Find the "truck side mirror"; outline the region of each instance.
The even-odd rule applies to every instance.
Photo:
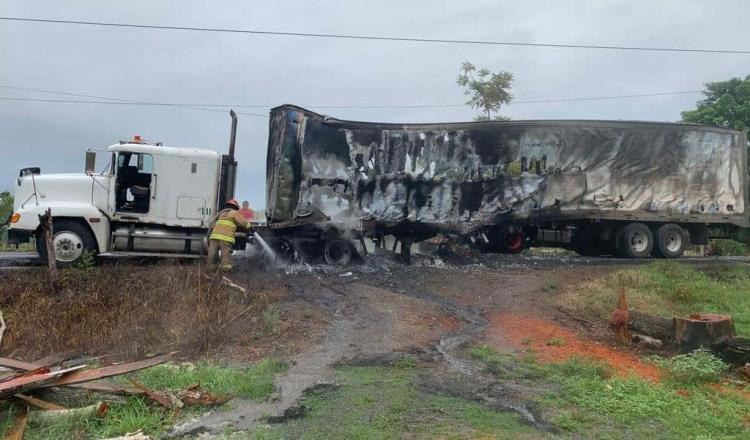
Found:
[[[95,171],[96,153],[93,151],[87,151],[85,157],[85,170],[86,174],[93,174]]]

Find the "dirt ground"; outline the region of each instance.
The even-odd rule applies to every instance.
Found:
[[[642,363],[634,349],[617,347],[604,323],[589,323],[552,306],[554,296],[564,289],[634,262],[568,256],[500,255],[471,258],[445,258],[416,255],[412,265],[403,265],[386,252],[371,256],[366,263],[346,268],[300,265],[268,268],[255,260],[238,257],[235,270],[227,276],[233,283],[214,281],[219,296],[205,299],[206,286],[196,289],[198,264],[102,267],[121,274],[137,271],[139,281],[132,280],[130,289],[143,295],[140,301],[120,303],[90,285],[85,275],[81,276],[89,294],[96,299],[84,303],[71,291],[53,300],[35,298],[26,291],[19,301],[13,286],[31,276],[41,289],[43,270],[36,268],[1,273],[0,301],[10,325],[2,348],[15,356],[31,360],[43,351],[72,350],[98,355],[120,351],[132,356],[136,352],[153,352],[177,346],[184,360],[208,359],[240,364],[270,356],[290,362],[290,369],[276,378],[277,394],[266,402],[235,402],[229,410],[210,413],[173,428],[173,436],[220,433],[227,427],[249,429],[263,417],[280,420],[292,414],[306,390],[335,382],[332,369],[335,365],[387,362],[406,354],[434,363],[434,381],[448,393],[458,394],[495,385],[466,353],[466,347],[483,343],[501,352],[532,353],[541,361],[558,361],[582,354],[610,364],[619,375],[635,374],[657,382],[660,376],[654,366]],[[68,314],[68,305],[75,310],[94,305],[101,309],[162,310],[118,327],[124,334],[116,338],[102,338],[93,345],[78,345],[63,337],[45,342],[33,335],[34,327],[23,330],[13,326],[32,306],[45,313]],[[518,413],[532,425],[545,429],[546,423],[524,405],[529,390],[505,383],[502,395],[478,395],[489,406]],[[196,341],[194,319],[202,309],[213,308],[222,312],[201,318],[215,336],[209,341]],[[147,283],[162,279],[183,285],[154,295]],[[460,389],[449,389],[448,382],[469,384]],[[110,319],[104,314],[96,326]],[[613,291],[613,309],[617,298]]]

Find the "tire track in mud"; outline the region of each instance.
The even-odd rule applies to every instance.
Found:
[[[439,295],[419,289],[415,289],[410,292],[399,288],[399,293],[438,305],[443,311],[468,323],[457,331],[443,336],[435,348],[452,371],[461,375],[478,386],[474,393],[474,400],[497,410],[515,412],[529,424],[544,431],[555,432],[556,428],[535,415],[526,403],[520,402],[518,397],[511,390],[508,383],[504,383],[483,371],[484,367],[478,363],[464,356],[463,347],[475,337],[486,329],[489,323],[479,312],[460,305]],[[470,395],[463,390],[443,388],[443,393],[472,400]]]
[[[449,386],[424,387],[426,391],[446,394],[477,402],[500,411],[513,411],[532,426],[547,431],[555,430],[535,415],[509,385],[484,372],[484,367],[477,362],[465,357],[463,350],[466,344],[487,328],[488,322],[480,312],[419,288],[406,290],[384,287],[382,278],[342,282],[337,280],[315,286],[298,281],[288,286],[294,297],[308,301],[320,307],[333,311],[333,318],[322,344],[295,357],[287,371],[274,377],[275,393],[263,402],[235,399],[230,410],[213,412],[174,427],[169,433],[170,437],[221,435],[227,426],[237,430],[248,430],[261,421],[279,422],[302,414],[301,399],[310,390],[323,387],[336,387],[334,367],[340,365],[386,364],[399,360],[404,353],[395,349],[393,329],[397,318],[392,311],[375,310],[368,302],[377,300],[377,289],[428,303],[466,324],[457,330],[441,336],[434,348],[438,360],[426,370],[426,374],[442,378],[437,382],[450,383],[459,382],[471,384],[467,387],[453,389]]]

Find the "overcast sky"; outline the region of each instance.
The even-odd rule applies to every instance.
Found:
[[[307,106],[435,104],[462,104],[465,100],[455,81],[461,63],[467,60],[495,71],[504,69],[515,74],[512,91],[517,101],[655,93],[702,89],[704,83],[750,74],[750,55],[693,54],[363,41],[97,27],[0,21],[0,84],[146,101],[169,102],[258,104],[266,107],[241,111],[267,114],[269,108],[286,102]],[[132,0],[125,2],[37,0],[0,0],[0,15],[5,16],[284,31],[585,44],[736,49],[750,49],[747,26],[750,10],[746,1],[450,1],[425,0],[331,1],[176,1]],[[223,113],[177,108],[0,101],[0,189],[12,189],[19,167],[41,166],[43,172],[82,172],[86,147],[103,147],[137,134],[172,145],[206,147],[225,152],[228,141],[229,117]],[[700,94],[582,102],[522,104],[508,105],[502,113],[515,119],[561,118],[679,120],[681,110],[693,108]],[[238,137],[239,178],[237,196],[257,207],[264,206],[267,118],[240,114]],[[430,109],[317,109],[333,116],[350,119],[394,122],[469,121],[476,111],[459,107]],[[75,98],[0,88],[0,97]]]

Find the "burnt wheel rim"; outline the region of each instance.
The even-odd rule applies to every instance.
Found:
[[[328,264],[335,265],[344,265],[348,263],[351,258],[351,250],[348,244],[342,241],[332,241],[326,247],[324,253],[325,259]]]
[[[506,239],[506,246],[508,250],[512,251],[516,251],[520,250],[523,246],[523,236],[520,232],[516,232],[508,235]]]

